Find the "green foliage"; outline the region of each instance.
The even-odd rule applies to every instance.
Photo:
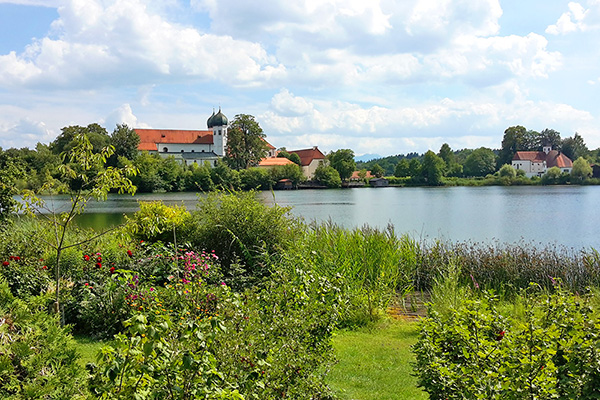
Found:
[[[524,296],[524,312],[506,318],[498,312],[497,297],[485,294],[479,299],[469,300],[446,314],[440,314],[434,311],[422,322],[419,340],[414,349],[417,359],[415,370],[420,384],[433,399],[457,399],[472,398],[505,399],[597,398],[600,394],[598,387],[600,372],[593,366],[598,365],[600,345],[599,335],[600,327],[595,318],[597,311],[593,310],[587,298],[569,294],[557,287],[553,294],[529,295]]]
[[[61,328],[58,319],[47,315],[44,298],[31,298],[27,301],[14,298],[11,294],[6,283],[2,281],[0,288],[0,338],[0,398],[8,399],[85,399],[84,376],[77,362],[78,357],[67,328]]]
[[[277,182],[282,179],[290,179],[293,185],[295,186],[302,182],[306,180],[306,178],[304,175],[300,166],[295,164],[293,165],[290,164],[282,166],[276,166],[270,170],[273,182]],[[292,154],[297,156],[296,152]]]
[[[382,167],[378,164],[375,164],[372,168],[370,173],[376,177],[383,177],[384,175],[384,171]]]
[[[241,186],[242,190],[270,190],[273,185],[273,180],[270,171],[264,168],[255,167],[247,169],[240,171],[240,178]]]
[[[549,184],[556,184],[564,182],[562,178],[562,172],[560,168],[558,167],[550,167],[552,168],[547,169],[546,173],[542,176],[542,184],[548,185]]]
[[[337,188],[341,187],[341,179],[337,170],[330,166],[319,165],[315,171],[313,178],[314,181],[329,188]]]
[[[116,160],[120,157],[124,157],[129,160],[134,161],[138,154],[138,147],[140,142],[140,138],[136,131],[125,124],[118,124],[110,137],[110,144],[114,147],[115,151],[110,159],[111,165],[116,166]]]
[[[13,197],[18,192],[17,187],[17,180],[25,174],[22,166],[18,162],[13,159],[0,148],[0,223],[4,224],[8,220],[9,216],[15,212],[17,207],[18,203]]]
[[[193,230],[187,239],[194,247],[208,251],[215,251],[221,262],[224,274],[230,285],[244,286],[270,274],[269,266],[265,264],[266,257],[276,254],[289,247],[299,234],[300,224],[290,217],[290,209],[277,206],[269,207],[257,201],[253,192],[239,192],[235,193],[211,193],[200,200],[196,211],[192,213]]]
[[[517,172],[512,165],[506,164],[500,168],[499,173],[500,177],[503,177],[511,179],[516,178],[517,174]]]
[[[211,179],[217,189],[226,190],[239,190],[241,186],[240,176],[239,172],[230,168],[224,161],[218,160],[215,165],[211,170]]]
[[[308,253],[307,262],[320,275],[339,283],[344,306],[340,308],[342,325],[362,325],[377,319],[386,308],[393,294],[398,290],[402,292],[411,288],[418,252],[416,243],[406,236],[398,238],[391,227],[384,231],[365,227],[361,229],[347,230],[330,224],[313,227],[300,250],[301,253]]]
[[[113,345],[104,348],[99,356],[99,366],[93,370],[90,388],[95,395],[104,398],[146,398],[189,399],[196,398],[223,399],[329,398],[323,375],[331,361],[331,337],[336,315],[334,310],[337,291],[327,281],[295,268],[299,265],[291,263],[281,270],[263,287],[256,287],[239,294],[230,291],[226,285],[207,285],[203,277],[206,270],[213,268],[212,261],[199,263],[191,259],[183,267],[181,278],[155,291],[155,295],[142,301],[136,299],[139,312],[126,323],[128,331],[117,336]]]
[[[354,152],[350,149],[340,149],[331,153],[327,156],[330,162],[330,166],[334,168],[338,173],[341,180],[344,181],[348,180],[356,168],[356,164],[354,160]]]
[[[483,147],[473,151],[467,158],[464,165],[464,171],[465,175],[478,177],[493,173],[496,169],[496,156],[492,150]]]
[[[266,136],[258,123],[253,116],[244,114],[236,115],[228,130],[227,147],[227,153],[225,160],[230,167],[236,170],[246,169],[252,166],[256,166],[267,155],[267,145],[264,139]]]
[[[405,158],[404,158],[399,161],[394,170],[394,176],[399,178],[406,177],[410,176],[410,169],[409,160]]]
[[[204,165],[200,166],[194,162],[188,169],[185,177],[186,181],[185,185],[187,190],[192,191],[210,191],[215,189],[215,186],[211,178],[211,170],[210,165]]]
[[[498,165],[510,164],[516,152],[524,150],[530,150],[524,146],[526,146],[525,141],[526,132],[527,132],[526,128],[522,126],[515,126],[507,128],[505,131],[502,142],[502,147],[498,159]]]
[[[589,151],[582,137],[576,132],[573,137],[566,138],[562,141],[562,145],[561,152],[566,156],[572,160],[575,160],[580,157],[584,157],[588,155]]]
[[[587,161],[582,157],[580,157],[573,162],[573,166],[571,172],[571,180],[575,183],[579,183],[592,176],[592,168]]]
[[[191,218],[190,213],[186,211],[185,206],[167,206],[159,200],[154,202],[139,202],[140,210],[135,213],[132,218],[126,217],[127,222],[126,229],[133,237],[139,240],[154,242],[158,241],[167,242],[172,242],[176,240],[178,232],[184,232],[183,237],[187,236],[187,226]]]
[[[428,185],[434,186],[442,184],[442,178],[446,165],[442,158],[438,156],[430,150],[424,155],[422,164],[420,169],[421,175],[424,178]]]

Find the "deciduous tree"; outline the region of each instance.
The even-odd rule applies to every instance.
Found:
[[[349,179],[356,168],[356,164],[354,158],[354,152],[350,149],[340,149],[329,154],[328,157],[331,165],[338,173],[341,180],[345,181]]]
[[[252,115],[242,114],[236,115],[228,130],[227,137],[227,152],[225,160],[228,165],[235,170],[246,169],[253,166],[257,166],[262,159],[266,157],[268,149],[264,139],[266,136],[258,123]]]
[[[496,170],[496,156],[493,151],[482,146],[481,148],[474,150],[466,159],[464,167],[464,171],[467,176],[485,176],[492,173]]]

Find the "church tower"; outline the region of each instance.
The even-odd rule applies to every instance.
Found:
[[[223,114],[219,106],[219,111],[215,114],[213,109],[213,113],[207,122],[208,129],[212,129],[213,135],[213,149],[214,153],[221,157],[224,157],[226,153],[227,141],[227,135],[228,121],[227,117]]]

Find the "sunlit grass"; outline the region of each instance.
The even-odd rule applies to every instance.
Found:
[[[107,341],[103,341],[95,339],[85,336],[75,336],[74,338],[76,345],[77,350],[80,355],[79,363],[83,368],[88,363],[96,363],[96,358],[97,354],[102,347],[110,343]]]
[[[327,381],[341,399],[364,400],[427,399],[427,395],[416,387],[416,378],[412,376],[411,363],[414,359],[409,348],[417,341],[418,327],[416,322],[392,320],[386,320],[373,328],[354,331],[341,331],[334,338],[335,355],[339,361],[329,374]]]

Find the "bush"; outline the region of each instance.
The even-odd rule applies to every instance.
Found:
[[[184,238],[188,235],[188,229],[191,216],[183,206],[168,206],[159,201],[153,202],[139,202],[140,210],[136,212],[132,218],[127,217],[127,222],[126,231],[132,235],[135,239],[140,240],[153,242],[160,241],[168,243],[177,240],[177,236],[180,235]]]
[[[521,315],[505,317],[498,312],[497,297],[487,294],[478,299],[468,300],[463,305],[446,314],[439,314],[434,311],[422,322],[419,339],[414,348],[416,356],[415,370],[421,387],[427,391],[432,399],[462,399],[466,398],[505,399],[599,398],[600,392],[600,351],[600,326],[594,321],[598,310],[593,310],[587,297],[579,297],[557,288],[554,294],[528,295],[524,298],[524,311]]]
[[[6,282],[0,282],[0,289],[0,367],[0,397],[6,399],[85,399],[84,377],[78,363],[78,356],[67,328],[61,328],[58,319],[47,314],[45,307],[48,299],[31,297],[29,301],[15,299],[10,293]]]
[[[213,268],[213,257],[199,268],[186,262],[179,277],[135,304],[136,313],[126,324],[128,331],[124,334],[117,335],[115,343],[104,348],[99,357],[99,365],[94,369],[90,386],[94,395],[120,399],[140,398],[275,399],[284,398],[299,399],[330,399],[323,377],[332,359],[331,338],[336,316],[335,303],[337,290],[326,281],[310,274],[288,268],[280,271],[265,287],[246,290],[243,294],[233,292],[224,284],[211,285],[205,282],[205,272]]]
[[[254,192],[235,192],[230,194],[222,193],[212,193],[200,200],[197,211],[192,214],[194,230],[188,238],[193,247],[209,251],[214,250],[220,261],[223,273],[228,284],[237,287],[241,287],[256,281],[269,274],[269,268],[265,261],[268,257],[288,248],[301,234],[299,222],[290,216],[290,209],[277,206],[269,207],[256,200]]]

